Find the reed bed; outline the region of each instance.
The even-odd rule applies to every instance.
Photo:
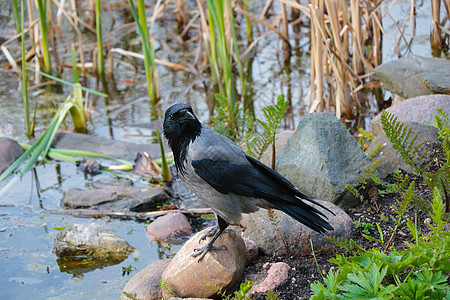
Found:
[[[222,93],[230,103],[244,101],[246,107],[252,107],[251,90],[253,57],[257,54],[259,43],[270,35],[277,37],[280,47],[273,50],[289,68],[296,68],[289,65],[294,46],[297,25],[310,27],[309,51],[310,55],[310,90],[303,103],[307,111],[328,111],[343,119],[354,118],[363,105],[358,92],[373,82],[373,68],[382,63],[382,53],[388,49],[402,57],[414,38],[416,0],[411,0],[409,15],[402,20],[394,20],[389,12],[390,3],[380,0],[313,0],[309,1],[275,0],[262,3],[246,0],[202,0],[190,1],[182,0],[158,1],[146,5],[140,0],[135,5],[133,0],[112,5],[106,1],[94,0],[87,1],[86,7],[80,7],[76,1],[38,0],[22,0],[22,6],[26,5],[27,16],[20,17],[19,2],[15,0],[13,4],[18,35],[0,46],[13,69],[22,74],[30,67],[47,74],[57,73],[59,77],[64,76],[63,70],[71,70],[74,75],[78,68],[82,79],[91,76],[101,78],[107,65],[107,76],[114,77],[117,66],[121,65],[131,70],[143,70],[146,74],[149,101],[152,106],[157,106],[161,98],[159,72],[160,68],[169,68],[191,73],[202,79],[209,93]],[[432,0],[430,13],[432,17],[430,46],[445,50],[448,46],[449,32],[448,28],[450,4],[448,0]],[[161,45],[163,37],[154,34],[153,26],[161,28],[173,26],[176,34],[171,38],[173,44],[188,49],[189,57],[182,61],[164,61],[160,56],[163,46],[155,50],[155,45]],[[383,19],[391,20],[395,24],[396,36],[395,41],[382,41],[386,34]],[[124,45],[123,38],[138,33],[140,47]],[[32,84],[33,88],[41,87],[41,73],[37,71],[33,82],[27,82],[27,76],[22,76],[24,86]],[[113,9],[123,11],[123,24],[116,23],[112,13]],[[30,116],[26,91],[24,87],[24,109],[26,116]],[[97,37],[95,42],[85,37],[93,34]],[[76,55],[69,54],[72,43]],[[27,133],[32,134],[31,125],[27,125]],[[21,28],[21,20],[27,23],[27,27]],[[410,33],[404,31],[408,24]],[[446,12],[446,17],[442,18],[442,11]]]

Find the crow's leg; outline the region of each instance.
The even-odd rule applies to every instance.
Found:
[[[198,260],[199,263],[203,258],[209,251],[210,250],[225,250],[227,249],[225,245],[221,245],[215,246],[213,244],[216,240],[225,230],[228,227],[229,223],[227,223],[224,219],[217,215],[218,225],[213,228],[207,232],[204,236],[201,237],[200,241],[205,240],[207,236],[212,236],[211,240],[204,246],[199,248],[194,249],[194,253],[191,255],[194,257],[200,256]]]

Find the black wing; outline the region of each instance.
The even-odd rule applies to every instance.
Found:
[[[263,198],[269,202],[278,209],[285,212],[298,221],[311,228],[319,232],[324,232],[326,229],[333,230],[332,226],[321,216],[326,217],[322,212],[300,200],[301,199],[311,202],[329,211],[327,208],[313,200],[301,192],[291,183],[287,179],[250,156],[245,155],[249,163],[235,163],[223,160],[200,159],[192,161],[192,165],[196,174],[218,191],[224,194],[233,193],[248,197]]]

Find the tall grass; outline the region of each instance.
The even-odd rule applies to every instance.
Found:
[[[159,90],[158,74],[155,65],[155,53],[154,44],[149,35],[145,10],[145,5],[144,0],[137,0],[138,6],[138,12],[136,10],[133,0],[129,0],[129,5],[135,21],[137,26],[138,31],[141,38],[141,42],[144,55],[144,61],[145,71],[148,89],[148,94],[150,98],[152,105],[155,105],[159,100],[159,95],[158,88]],[[156,8],[155,11],[156,14]]]
[[[48,4],[46,0],[36,0],[37,5],[39,14],[39,20],[41,32],[41,48],[43,60],[43,64],[42,68],[45,74],[51,74],[51,62],[48,42],[47,25],[47,19],[46,6],[52,4]],[[33,9],[30,6],[29,9]]]
[[[19,14],[19,7],[18,0],[12,0],[14,17],[15,25],[17,33],[20,34],[22,31],[21,20]],[[22,7],[23,5],[23,0],[21,5]]]
[[[208,23],[209,27],[209,49],[210,51],[208,56],[213,80],[218,84],[219,92],[226,96],[230,103],[234,103],[236,99],[235,94],[235,84],[232,72],[233,60],[238,67],[239,77],[241,81],[242,94],[245,94],[245,78],[240,58],[239,48],[237,41],[233,14],[231,6],[231,0],[207,0],[207,13],[208,19],[202,23]],[[204,13],[203,17],[207,16]]]
[[[103,44],[102,34],[101,17],[101,5],[100,0],[95,0],[95,6],[96,26],[97,48],[97,74],[100,78],[104,78],[104,65]]]
[[[70,109],[69,111],[76,131],[81,132],[86,132],[87,129],[86,124],[86,116],[84,107],[85,103],[79,81],[77,68],[76,61],[75,47],[73,44],[71,48],[72,66],[75,86],[73,88],[73,96],[71,96],[72,101],[74,105]]]
[[[30,120],[29,98],[28,95],[28,77],[26,63],[26,54],[25,39],[23,35],[21,39],[22,57],[22,96],[24,115],[26,134],[31,139],[34,135],[34,127]],[[24,5],[23,0],[21,2],[20,32],[24,32]]]

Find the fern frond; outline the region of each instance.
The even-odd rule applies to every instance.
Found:
[[[254,145],[254,156],[258,159],[260,159],[262,155],[267,149],[271,145],[275,143],[275,137],[279,128],[279,127],[289,103],[285,98],[284,94],[282,94],[277,97],[277,101],[275,105],[270,105],[262,109],[265,118],[265,122],[257,118],[256,121],[263,127],[263,131],[260,135],[255,138]]]
[[[423,141],[416,146],[414,144],[418,136],[418,135],[411,136],[411,129],[409,129],[401,121],[397,121],[397,117],[387,111],[383,111],[381,115],[381,121],[385,132],[390,141],[392,142],[393,146],[398,152],[408,165],[412,166],[420,175],[423,171],[420,167],[419,162],[415,160],[414,156],[416,155],[420,147],[423,145],[424,141]]]

